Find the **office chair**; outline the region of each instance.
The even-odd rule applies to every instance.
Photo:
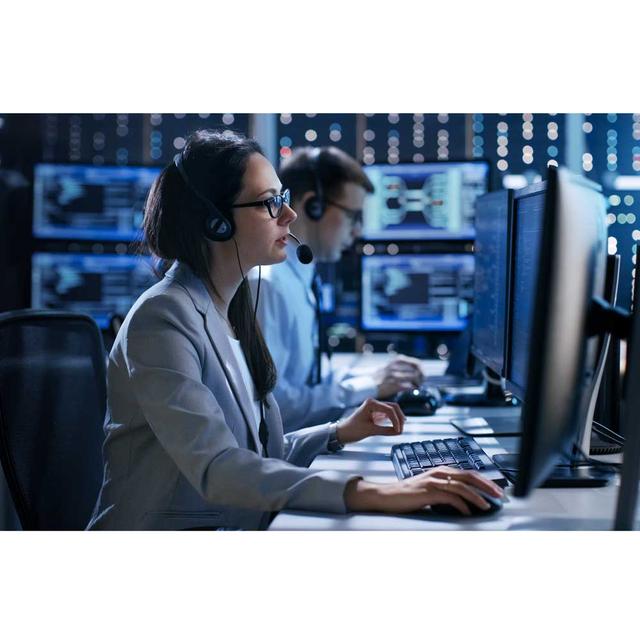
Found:
[[[90,518],[101,485],[103,465],[101,448],[104,437],[102,429],[106,405],[106,384],[105,357],[101,334],[95,322],[88,316],[63,312],[24,310],[0,314],[0,459],[23,530],[83,530]]]

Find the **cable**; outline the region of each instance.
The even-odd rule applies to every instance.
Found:
[[[255,305],[254,310],[254,318],[253,322],[254,326],[254,331],[255,333],[255,329],[257,320],[257,312],[260,294],[261,282],[261,265],[258,266],[259,272],[259,276],[257,288]]]
[[[609,438],[617,444],[623,445],[625,442],[625,437],[615,432],[604,425],[594,420],[593,419],[594,430],[601,435]]]

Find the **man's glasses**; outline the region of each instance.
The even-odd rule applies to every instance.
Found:
[[[363,215],[362,209],[353,209],[331,200],[325,198],[325,202],[330,205],[337,207],[345,213],[349,219],[352,225],[362,223]]]
[[[231,208],[242,208],[264,206],[266,207],[271,218],[276,219],[280,217],[282,213],[284,204],[290,205],[290,190],[286,189],[282,194],[276,195],[264,200],[246,203],[236,204]]]

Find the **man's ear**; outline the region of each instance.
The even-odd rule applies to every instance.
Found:
[[[315,191],[309,190],[300,196],[293,205],[295,205],[299,208],[301,212],[304,211],[305,206],[308,201],[316,195]],[[296,211],[295,206],[294,206],[294,210]]]

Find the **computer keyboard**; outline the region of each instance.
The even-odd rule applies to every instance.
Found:
[[[391,457],[397,474],[400,479],[405,479],[439,466],[449,466],[467,470],[476,470],[488,479],[503,487],[507,485],[507,480],[501,473],[489,457],[473,438],[466,437],[431,440],[393,445],[391,452]]]

